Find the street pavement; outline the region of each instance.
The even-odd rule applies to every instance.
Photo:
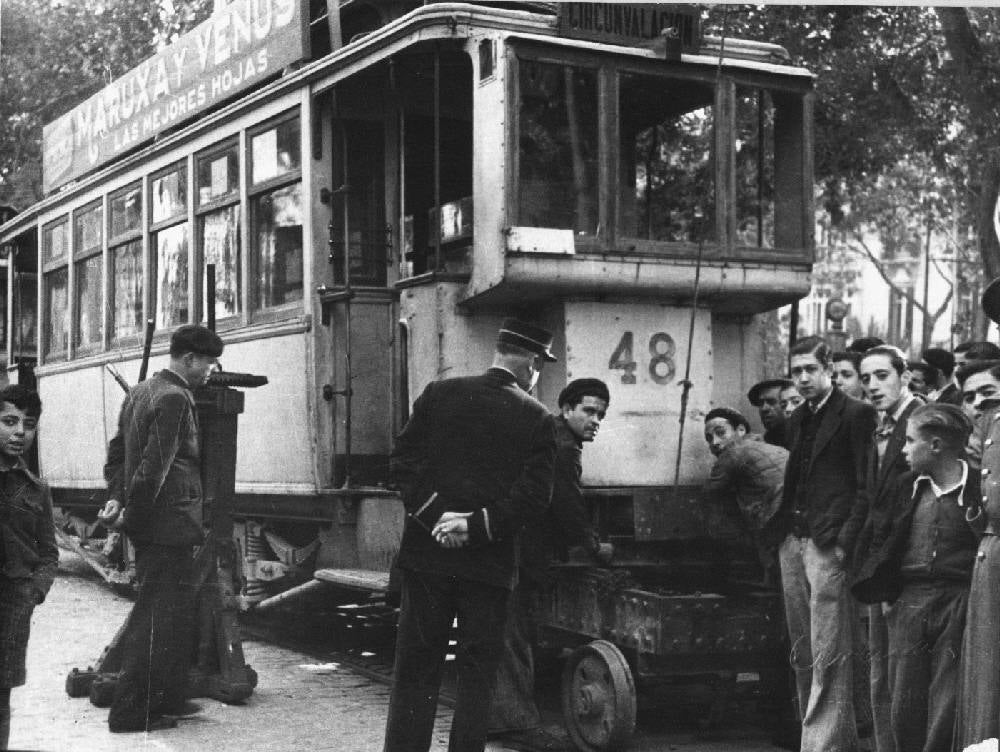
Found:
[[[202,711],[190,719],[181,719],[177,728],[150,733],[110,734],[107,728],[107,710],[94,707],[87,698],[69,698],[65,691],[65,677],[73,667],[85,668],[94,662],[124,620],[132,604],[93,578],[85,564],[75,555],[62,551],[59,575],[46,602],[35,610],[28,654],[26,685],[12,691],[11,749],[53,752],[160,752],[210,750],[214,752],[239,752],[297,750],[343,752],[377,752],[381,747],[390,688],[333,663],[324,663],[299,652],[256,641],[244,641],[246,660],[260,675],[256,691],[242,706],[228,705],[204,697],[196,700]],[[452,711],[443,706],[436,720],[432,752],[445,752]]]
[[[181,719],[177,728],[146,734],[110,734],[107,729],[107,710],[93,707],[87,698],[68,698],[64,681],[71,668],[92,665],[128,614],[130,601],[113,593],[76,555],[62,551],[59,574],[46,602],[35,610],[28,653],[27,684],[13,691],[11,749],[85,752],[188,751],[235,752],[302,750],[309,752],[380,752],[390,688],[339,665],[268,643],[250,640],[243,641],[246,660],[260,675],[256,691],[242,706],[227,705],[207,698],[196,699],[202,710],[191,718]],[[656,715],[643,722],[629,752],[770,752],[778,750],[766,742],[760,729],[722,728],[707,734],[669,728],[657,729]],[[440,706],[430,752],[446,752],[451,708]],[[546,709],[546,722],[559,721],[558,713]],[[491,742],[486,752],[505,752],[503,747]]]

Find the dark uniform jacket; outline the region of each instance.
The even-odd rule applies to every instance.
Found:
[[[947,384],[941,391],[934,402],[938,403],[951,404],[958,406],[962,406],[963,402],[963,396],[960,387],[952,381]]]
[[[173,546],[197,545],[203,541],[202,514],[203,495],[200,468],[200,452],[194,398],[183,378],[166,368],[134,387],[126,398],[119,417],[118,432],[109,444],[105,476],[111,498],[117,498],[124,507],[125,530],[134,542]]]
[[[900,414],[887,441],[882,459],[878,460],[877,445],[877,436],[873,436],[871,457],[867,485],[868,491],[863,503],[856,506],[845,526],[845,539],[847,546],[848,560],[859,566],[867,557],[872,544],[875,523],[869,519],[872,507],[876,498],[895,483],[898,477],[909,471],[909,465],[903,452],[906,440],[906,430],[908,419],[912,412],[924,403],[914,397]]]
[[[533,581],[541,583],[548,579],[548,570],[554,554],[564,559],[570,547],[579,546],[592,553],[598,549],[599,541],[591,522],[581,487],[582,465],[582,442],[572,431],[564,418],[560,415],[555,417],[556,435],[556,456],[551,504],[540,525],[529,525],[522,530],[519,538],[520,552],[520,565],[523,573]]]
[[[820,421],[810,455],[804,458],[802,441],[803,421],[811,407],[807,401],[795,409],[789,421],[790,454],[786,470],[782,506],[775,518],[775,531],[782,536],[792,531],[794,514],[800,490],[804,501],[803,512],[810,536],[820,549],[838,545],[848,549],[843,534],[846,522],[857,504],[866,505],[866,482],[876,413],[872,406],[848,396],[834,387],[818,417]]]
[[[51,494],[47,485],[27,469],[22,461],[7,473],[0,473],[0,549],[0,570],[5,578],[21,581],[34,592],[37,602],[43,601],[53,582],[58,563],[58,550],[56,545]]]
[[[511,589],[516,579],[515,536],[524,524],[538,524],[549,504],[552,489],[555,452],[554,420],[544,406],[517,386],[514,376],[503,369],[491,368],[484,375],[451,379],[430,383],[414,404],[412,416],[397,439],[391,459],[393,479],[399,489],[408,517],[398,558],[400,568],[457,577]],[[429,533],[445,511],[469,513],[470,545],[455,549],[442,548]]]
[[[914,484],[919,474],[909,471],[897,477],[895,482],[887,484],[873,501],[869,521],[871,528],[871,542],[864,560],[860,561],[851,586],[852,592],[860,601],[868,603],[894,602],[903,590],[902,560],[909,540],[913,516],[921,495],[920,490],[914,491]],[[955,546],[952,555],[962,561],[940,561],[942,570],[971,571],[978,533],[971,525],[964,532],[967,539]],[[979,518],[981,486],[978,476],[970,467],[963,492],[963,508]]]

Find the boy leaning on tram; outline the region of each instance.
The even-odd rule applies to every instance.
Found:
[[[522,527],[539,521],[550,503],[556,449],[554,420],[546,407],[529,395],[544,362],[556,360],[550,353],[552,335],[548,331],[515,319],[506,319],[500,329],[492,367],[480,376],[447,379],[429,384],[414,404],[412,415],[397,440],[391,458],[393,478],[399,489],[408,517],[397,562],[403,576],[392,690],[383,752],[426,752],[430,748],[438,695],[452,623],[458,617],[456,700],[448,752],[482,752],[486,740],[491,681],[502,655],[505,625],[516,575],[515,536]]]
[[[108,720],[111,732],[151,731],[176,726],[175,715],[184,712],[187,675],[195,634],[194,547],[203,541],[200,445],[195,403],[191,390],[204,385],[223,350],[223,342],[214,332],[200,325],[185,325],[174,331],[170,341],[170,365],[134,387],[124,401],[119,418],[118,431],[109,444],[105,472],[110,498],[100,517],[108,524],[121,523],[135,547],[138,595],[128,620],[128,637],[123,642],[122,673],[116,685]]]

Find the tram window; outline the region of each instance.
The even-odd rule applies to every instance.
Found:
[[[185,213],[187,205],[187,191],[186,170],[180,169],[155,178],[151,182],[152,188],[151,195],[151,220],[154,224],[162,222]]]
[[[714,93],[711,87],[693,82],[622,72],[620,79],[619,108],[620,132],[620,171],[619,178],[620,234],[634,238],[659,241],[692,242],[711,239],[715,236],[713,162],[714,146],[713,111]]]
[[[204,270],[210,264],[215,264],[215,316],[217,320],[238,315],[242,311],[241,296],[241,257],[239,219],[239,205],[234,205],[203,215],[200,219],[200,243]],[[202,273],[202,299],[207,306],[207,273]],[[203,321],[207,319],[207,313],[203,311]]]
[[[255,288],[253,300],[257,308],[266,308],[301,300],[303,296],[303,237],[302,230],[303,212],[300,182],[254,197],[251,207],[257,266],[254,275]]]
[[[42,233],[43,284],[45,299],[45,321],[43,335],[43,354],[47,359],[67,356],[69,340],[68,271],[66,264],[68,245],[68,219],[64,217],[44,227]]]
[[[774,136],[775,112],[770,94],[767,90],[738,87],[736,94],[736,134],[735,149],[736,171],[736,245],[772,248],[774,244]]]
[[[200,268],[201,320],[206,321],[208,317],[207,265],[215,264],[215,316],[216,322],[242,313],[242,265],[240,227],[238,147],[236,143],[230,143],[197,158],[197,189],[199,205],[205,207],[198,218],[197,239],[201,262]]]
[[[186,224],[178,224],[157,232],[155,236],[156,262],[156,302],[155,323],[156,329],[167,329],[186,323],[188,319],[188,233]]]
[[[99,203],[89,208],[85,208],[74,215],[74,281],[75,319],[73,331],[73,343],[76,348],[83,349],[99,347],[101,343],[103,324],[103,305],[101,283],[102,260],[103,206]]]
[[[68,237],[67,232],[68,228],[68,224],[65,218],[46,226],[43,230],[43,263],[46,263],[65,259],[68,246]]]
[[[69,335],[68,280],[68,269],[64,266],[52,272],[46,273],[44,277],[44,289],[46,305],[46,318],[44,342],[44,354],[47,358],[65,356],[68,347]]]
[[[200,205],[219,200],[236,193],[238,186],[238,158],[237,149],[235,145],[221,152],[200,159],[198,163],[198,201]]]
[[[300,131],[299,122],[297,118],[279,124],[273,128],[253,136],[251,141],[252,181],[254,185],[300,170]]]
[[[112,240],[122,236],[141,231],[142,227],[142,205],[141,186],[137,184],[111,196],[110,201],[110,229],[109,236]]]
[[[596,234],[598,219],[598,95],[596,70],[520,59],[519,168],[519,223],[524,226],[571,228],[578,234]]]
[[[352,188],[347,196],[347,211],[349,251],[349,267],[352,284],[384,285],[386,279],[387,245],[384,204],[384,137],[382,124],[362,121],[345,121],[340,125],[345,131],[345,139],[338,139],[343,145],[337,156],[342,163],[336,169],[341,170],[346,161],[347,174],[345,182]],[[335,247],[335,255],[338,260],[333,267],[334,280],[339,284],[343,283],[343,265],[344,211],[335,211],[332,220],[332,237],[339,241]]]
[[[117,339],[141,334],[143,330],[142,271],[142,246],[139,239],[114,247],[109,255],[110,265],[109,274],[112,280],[112,310],[113,314],[112,335]]]

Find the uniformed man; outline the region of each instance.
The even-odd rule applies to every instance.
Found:
[[[201,469],[198,426],[192,390],[205,384],[223,349],[222,339],[204,326],[186,325],[175,330],[170,341],[170,365],[134,387],[127,396],[120,413],[118,431],[110,443],[105,471],[110,497],[101,517],[109,522],[120,516],[125,530],[134,545],[139,592],[129,620],[128,636],[123,645],[122,673],[118,681],[108,719],[111,732],[149,731],[176,726],[174,715],[183,709],[188,672],[195,634],[195,601],[193,547],[203,542]]]
[[[545,361],[556,360],[550,351],[552,336],[547,330],[516,319],[507,319],[500,330],[492,367],[484,375],[431,382],[414,404],[412,415],[397,441],[391,459],[392,471],[408,515],[397,563],[402,573],[401,601],[392,689],[384,752],[427,752],[430,746],[438,695],[452,624],[457,619],[457,697],[449,741],[449,752],[481,752],[486,741],[491,682],[501,657],[511,591],[516,580],[515,536],[524,525],[538,524],[550,504],[556,448],[554,420],[544,406],[529,394]]]
[[[599,541],[583,497],[581,486],[583,443],[594,441],[610,401],[608,386],[598,378],[582,378],[570,382],[558,396],[559,413],[556,417],[556,456],[552,502],[542,525],[525,528],[520,537],[520,578],[515,590],[504,643],[504,655],[495,677],[490,713],[490,737],[502,740],[506,746],[516,745],[538,750],[573,749],[564,730],[544,727],[534,699],[534,665],[532,646],[535,641],[537,601],[552,576],[550,569],[554,555],[565,559],[572,548],[578,547],[597,563],[607,563],[611,556],[611,545]]]
[[[763,440],[767,443],[787,448],[787,431],[786,416],[780,405],[780,393],[786,388],[793,385],[792,381],[786,378],[773,378],[764,380],[753,385],[748,392],[747,396],[751,405],[758,408],[761,422],[764,428]]]

